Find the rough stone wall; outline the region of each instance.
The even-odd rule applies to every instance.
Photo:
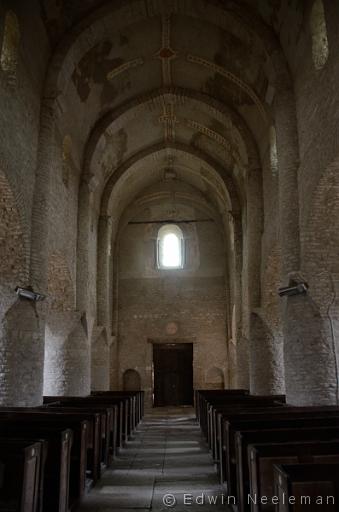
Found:
[[[336,114],[339,107],[337,89],[339,70],[336,60],[339,48],[338,29],[339,12],[337,3],[326,0],[322,2],[317,1],[300,5],[298,16],[294,15],[293,25],[281,24],[280,37],[292,71],[297,114],[300,164],[298,174],[300,225],[300,268],[295,268],[291,277],[309,284],[308,296],[283,300],[284,314],[290,318],[284,332],[286,383],[288,399],[295,404],[338,403],[337,320],[337,301],[336,296],[337,268],[336,257],[338,244],[337,235],[337,202],[338,194],[337,175],[339,147]],[[313,53],[317,48],[314,43],[315,27],[312,11],[315,4],[318,10],[320,2],[324,5],[325,31],[322,35],[324,46],[328,45],[328,57],[325,51],[321,58]],[[290,208],[290,199],[287,195],[282,206],[286,210]],[[287,35],[294,26],[293,38]]]
[[[40,16],[39,2],[35,0],[28,3],[16,0],[0,2],[0,41],[3,41],[6,13],[10,10],[17,16],[20,33],[20,39],[17,57],[15,82],[14,83],[0,65],[0,108],[1,112],[0,135],[1,144],[0,151],[0,166],[10,178],[22,211],[23,228],[30,243],[30,238],[32,202],[35,179],[36,160],[40,123],[40,105],[49,52],[49,46],[44,28]]]
[[[138,371],[141,377],[141,387],[147,391],[147,404],[150,405],[152,389],[152,342],[186,342],[193,343],[194,388],[205,387],[208,383],[207,373],[209,369],[217,367],[223,373],[225,385],[228,386],[228,361],[226,337],[226,301],[224,267],[225,263],[221,233],[212,222],[184,226],[180,225],[186,235],[186,247],[189,264],[188,268],[181,270],[158,270],[155,261],[156,228],[153,224],[128,225],[121,236],[119,251],[119,293],[118,297],[119,317],[118,331],[120,384],[122,387],[124,370],[131,369]]]

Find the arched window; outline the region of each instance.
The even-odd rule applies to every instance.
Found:
[[[310,24],[312,36],[312,52],[314,65],[317,70],[319,70],[323,68],[327,61],[329,53],[329,47],[328,43],[326,21],[324,7],[322,0],[314,0],[310,18]]]
[[[158,233],[157,248],[157,253],[158,267],[162,269],[178,269],[183,268],[184,262],[184,240],[182,231],[178,226],[169,224],[170,225],[165,225],[160,228]]]
[[[276,131],[274,126],[271,126],[270,131],[270,159],[271,171],[274,176],[277,175],[278,171],[278,159],[277,146],[277,142]]]
[[[16,78],[17,65],[18,59],[18,54],[20,39],[20,31],[18,19],[16,15],[13,11],[8,11],[5,16],[5,20],[1,53],[0,62],[2,70],[7,73],[9,77],[11,82],[15,82]]]

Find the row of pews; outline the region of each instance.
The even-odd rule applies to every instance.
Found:
[[[330,511],[339,510],[339,407],[332,406],[312,407],[297,407],[286,404],[285,396],[251,396],[247,390],[195,390],[195,407],[197,417],[220,475],[220,481],[226,490],[229,504],[241,512],[269,512],[306,511],[310,512],[322,510]]]
[[[68,512],[80,503],[86,493],[100,478],[105,468],[111,465],[118,451],[131,436],[141,420],[144,412],[144,399],[143,392],[109,392],[98,392],[86,397],[45,397],[43,406],[34,408],[0,407],[0,512]]]

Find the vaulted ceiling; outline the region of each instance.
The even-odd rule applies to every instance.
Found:
[[[60,1],[46,0],[42,2],[43,15],[54,51],[45,95],[55,97],[58,110],[58,124],[61,136],[71,135],[83,179],[90,184],[103,213],[113,214],[116,205],[120,215],[125,207],[146,188],[163,179],[165,169],[173,169],[178,179],[185,181],[205,195],[220,212],[226,208],[237,212],[246,201],[246,179],[249,172],[260,172],[260,156],[267,146],[269,130],[274,121],[273,103],[279,87],[290,87],[290,75],[281,40],[287,31],[285,21],[293,11],[293,23],[301,23],[303,14],[300,3],[283,0],[249,0],[245,1],[215,0],[85,0]],[[299,32],[292,26],[294,35]]]

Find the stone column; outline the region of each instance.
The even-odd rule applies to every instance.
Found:
[[[94,391],[108,391],[110,388],[110,345],[105,328],[101,326],[93,329],[91,349],[91,389]]]
[[[35,290],[43,294],[47,293],[48,237],[49,225],[48,210],[50,194],[50,176],[53,171],[55,143],[54,138],[55,116],[54,99],[44,101],[42,105],[35,185],[33,199],[33,205],[31,223],[31,237],[29,271],[24,278],[11,283],[10,291],[1,290],[0,302],[0,363],[1,367],[0,388],[0,401],[1,405],[24,406],[34,406],[41,405],[43,400],[44,333],[44,306],[16,296],[14,290],[15,286],[21,283],[26,288],[29,284]],[[13,248],[19,251],[19,239]],[[5,239],[5,246],[11,242]],[[8,277],[7,273],[0,284]]]
[[[108,330],[112,328],[112,301],[111,297],[112,293],[112,287],[110,265],[112,257],[112,249],[111,245],[112,233],[112,222],[110,216],[100,216],[98,226],[98,247],[97,292],[97,319],[98,325],[106,326]]]
[[[250,338],[252,343],[255,343],[255,350],[251,350],[251,392],[256,395],[284,394],[285,390],[283,355],[283,344],[282,339],[277,339],[270,330],[268,324],[263,317],[263,312],[259,309],[253,309],[250,320]]]
[[[247,245],[244,249],[244,256],[245,266],[243,274],[247,275],[246,289],[242,295],[248,294],[248,310],[243,312],[246,319],[245,324],[248,330],[248,337],[250,341],[250,389],[253,394],[280,394],[285,392],[284,379],[284,368],[283,347],[281,338],[277,339],[271,331],[263,317],[263,313],[260,308],[261,302],[261,252],[263,221],[262,194],[262,169],[253,169],[248,173],[247,184],[247,225],[246,241]]]
[[[19,298],[13,293],[6,296],[1,292],[0,317],[0,405],[5,406],[22,406],[33,407],[42,404],[43,378],[44,341],[43,330],[44,326],[38,311],[36,303],[28,300]]]
[[[91,229],[90,222],[91,196],[92,190],[90,185],[85,181],[81,181],[79,190],[78,215],[78,228],[77,251],[76,299],[76,309],[79,311],[87,311],[89,303],[89,292],[88,288],[89,276],[89,238]]]
[[[231,221],[233,225],[230,230],[231,233],[233,228],[234,237],[233,258],[234,258],[233,267],[229,271],[229,278],[233,280],[233,286],[231,286],[231,293],[234,306],[232,313],[232,328],[233,336],[236,341],[236,363],[237,367],[236,376],[237,374],[236,383],[238,388],[249,388],[249,347],[248,338],[244,335],[243,326],[242,280],[243,254],[243,245],[242,222],[240,214],[236,214]]]
[[[332,391],[335,380],[335,360],[333,351],[326,341],[332,337],[328,335],[329,324],[321,316],[312,299],[312,289],[307,294],[290,297],[281,298],[283,326],[286,392],[288,402],[295,405],[307,405],[336,403],[336,393]],[[281,87],[276,95],[275,104],[275,111],[278,157],[279,187],[279,216],[282,274],[282,286],[294,285],[303,281],[300,271],[299,201],[298,188],[298,171],[299,163],[298,140],[295,100],[291,89]],[[319,392],[328,389],[329,393]]]
[[[85,396],[91,393],[91,363],[90,330],[85,315],[75,312],[69,312],[61,312],[51,313],[46,321],[45,352],[44,381],[44,395],[51,396]]]

